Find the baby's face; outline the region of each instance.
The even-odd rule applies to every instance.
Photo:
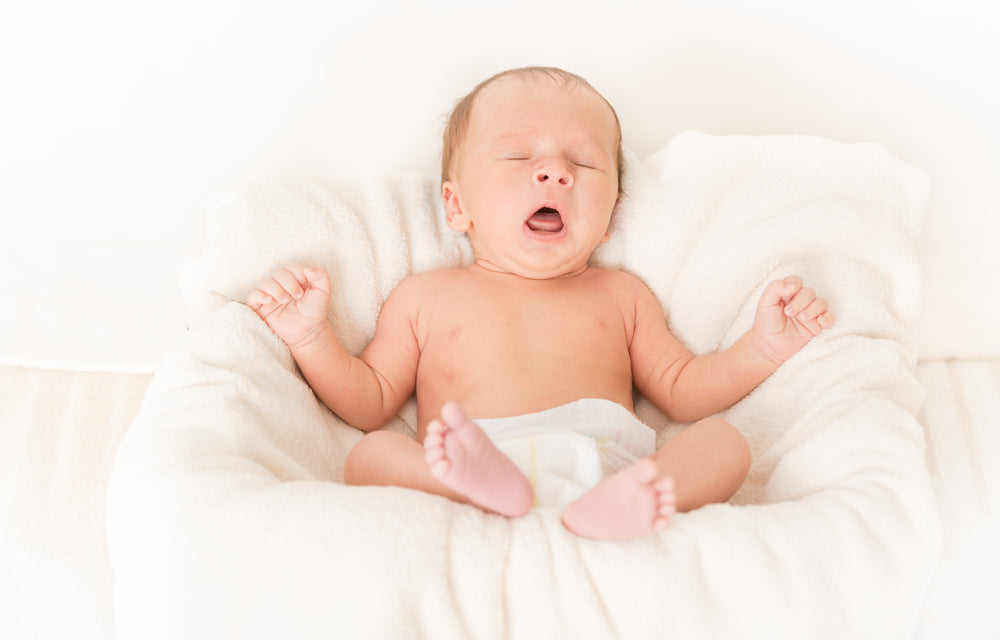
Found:
[[[548,79],[503,78],[483,89],[474,103],[466,136],[459,147],[451,180],[444,184],[443,191],[450,227],[468,233],[479,265],[532,278],[546,278],[571,275],[584,269],[593,250],[605,240],[618,193],[617,157],[618,129],[614,115],[602,98],[584,87],[564,86]]]

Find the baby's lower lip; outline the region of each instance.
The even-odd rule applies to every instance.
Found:
[[[525,222],[524,227],[524,232],[530,240],[537,242],[554,242],[559,241],[567,235],[567,229],[564,224],[557,230],[535,230]]]
[[[526,226],[532,231],[539,233],[559,233],[565,226],[558,212],[553,211],[551,212],[538,212],[531,216],[526,222]]]

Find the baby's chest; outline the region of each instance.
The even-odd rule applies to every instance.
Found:
[[[458,349],[466,353],[481,351],[488,352],[495,358],[521,358],[544,357],[575,352],[585,356],[606,357],[609,352],[626,353],[628,346],[627,330],[621,310],[615,302],[587,296],[523,296],[491,300],[474,298],[455,302],[447,313],[439,314],[431,330],[427,346],[444,351]]]

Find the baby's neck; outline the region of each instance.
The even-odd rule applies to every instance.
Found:
[[[529,281],[548,281],[579,277],[590,269],[590,264],[584,264],[581,268],[570,269],[543,274],[531,274],[519,273],[502,268],[488,261],[477,258],[467,269],[475,275],[482,275],[507,279],[519,279]]]

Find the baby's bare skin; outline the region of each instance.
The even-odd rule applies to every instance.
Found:
[[[422,430],[447,401],[457,401],[468,415],[480,418],[506,417],[536,412],[585,398],[602,398],[632,409],[632,380],[629,347],[635,324],[631,277],[622,273],[591,268],[580,274],[556,280],[530,280],[473,267],[467,270],[433,272],[419,276],[401,290],[401,296],[420,299],[413,325],[421,355],[415,388],[421,400],[417,420]]]
[[[392,432],[373,432],[350,451],[345,470],[347,483],[402,485],[438,494],[511,517],[531,510],[531,484],[494,445],[472,418],[498,418],[532,413],[586,398],[610,399],[631,411],[633,387],[674,420],[695,423],[653,455],[605,479],[565,510],[562,523],[581,536],[607,539],[636,537],[666,528],[673,513],[728,499],[741,485],[750,465],[748,445],[736,428],[712,416],[741,399],[824,328],[834,324],[824,302],[795,275],[769,284],[761,296],[753,327],[727,351],[695,357],[669,333],[661,307],[646,286],[630,274],[591,267],[587,261],[598,244],[605,241],[618,190],[616,162],[617,130],[611,109],[595,92],[542,79],[506,78],[486,87],[477,99],[453,174],[442,189],[449,226],[468,235],[476,258],[470,268],[417,274],[403,281],[385,301],[372,342],[357,359],[343,349],[326,320],[331,287],[325,271],[292,265],[271,275],[248,297],[248,303],[286,343],[318,397],[347,422],[368,432],[381,428],[415,392],[418,406],[418,442]]]

